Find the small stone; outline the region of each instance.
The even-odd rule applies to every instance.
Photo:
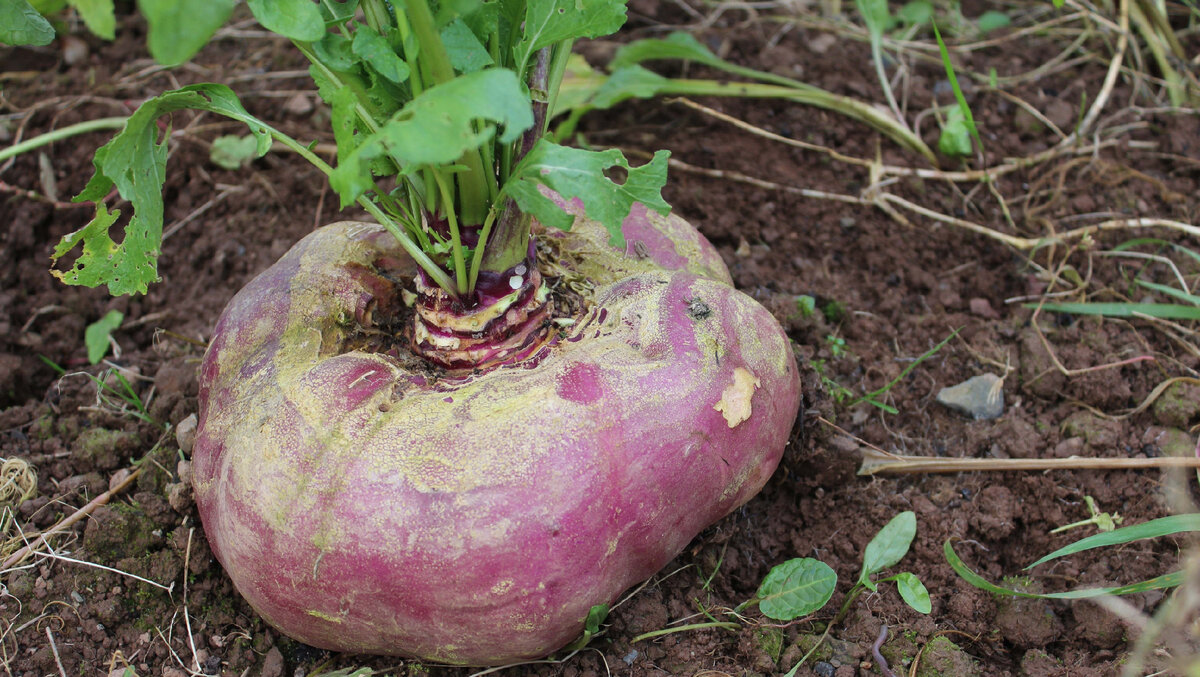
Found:
[[[186,673],[181,669],[171,666],[164,666],[162,669],[162,677],[186,677]]]
[[[988,319],[999,319],[1000,315],[992,307],[988,299],[976,297],[969,300],[968,305],[970,312],[975,315]]]
[[[180,450],[186,454],[190,454],[193,448],[196,435],[197,423],[197,416],[193,413],[181,421],[176,426],[176,440],[179,446]]]
[[[287,100],[282,108],[286,113],[297,116],[307,115],[313,111],[314,107],[312,100],[303,93],[298,93]]]
[[[813,668],[814,673],[820,677],[833,677],[835,673],[835,667],[827,661],[818,661]]]
[[[262,677],[282,677],[284,670],[283,659],[280,650],[276,647],[272,647],[268,652],[264,660],[261,673]]]
[[[166,489],[168,502],[172,509],[179,513],[183,514],[190,510],[193,503],[193,497],[190,484],[181,482],[167,485]]]
[[[177,465],[176,473],[181,483],[189,485],[192,483],[192,464],[190,461],[182,460]]]
[[[977,376],[957,385],[941,389],[937,396],[937,401],[951,409],[966,414],[977,420],[997,419],[1004,411],[1004,404],[1002,384],[1004,379],[990,373]]]
[[[816,54],[825,54],[831,48],[838,43],[838,39],[836,35],[832,33],[821,33],[805,43],[808,49]]]

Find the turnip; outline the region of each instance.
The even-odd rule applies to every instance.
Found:
[[[265,153],[274,138],[324,170],[345,205],[360,204],[376,222],[341,222],[316,230],[238,293],[221,315],[201,367],[199,428],[193,454],[197,502],[212,549],[242,595],[270,623],[297,639],[328,649],[414,656],[453,664],[490,665],[547,655],[579,635],[591,608],[608,603],[675,557],[697,533],[755,495],[777,466],[799,407],[799,379],[788,339],[769,312],[735,289],[714,247],[661,200],[667,155],[633,168],[617,150],[583,152],[545,139],[547,119],[573,40],[614,31],[625,18],[620,0],[501,0],[466,10],[463,2],[434,13],[426,0],[408,0],[400,12],[381,0],[362,0],[363,23],[353,18],[352,6],[261,0],[249,4],[263,25],[287,35],[310,60],[323,97],[329,102],[339,151],[336,169],[244,110],[228,87],[190,86],[147,101],[95,159],[97,171],[81,198],[99,200],[114,186],[136,209],[119,246],[106,233],[118,216],[99,203],[95,221],[59,245],[56,258],[84,244],[73,267],[55,273],[69,283],[107,284],[114,293],[143,291],[156,277],[154,262],[162,228],[161,173],[166,160],[155,118],[183,107],[213,111],[247,122]],[[605,175],[615,167],[625,176],[620,184]]]

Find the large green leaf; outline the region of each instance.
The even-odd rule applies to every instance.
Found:
[[[524,211],[531,214],[545,225],[567,230],[573,222],[573,217],[565,213],[537,187],[542,184],[567,199],[581,198],[587,216],[603,224],[610,234],[610,243],[622,248],[625,244],[621,228],[634,203],[640,203],[661,214],[669,213],[670,207],[661,197],[661,189],[666,180],[668,151],[658,151],[650,162],[640,167],[631,167],[621,152],[615,148],[599,152],[561,146],[542,138],[531,150],[514,171],[504,189]],[[605,171],[618,166],[628,174],[624,183],[618,184],[606,176]]]
[[[624,0],[528,0],[525,6],[523,38],[513,47],[514,63],[518,69],[524,68],[538,49],[566,40],[584,37],[596,37],[613,33],[625,23],[626,9]]]
[[[785,562],[773,568],[764,579],[757,593],[760,611],[770,618],[781,621],[790,621],[817,611],[827,603],[836,587],[837,575],[826,563],[812,558],[797,558]]]
[[[183,109],[204,110],[221,114],[248,124],[257,141],[257,155],[264,155],[271,146],[270,127],[247,113],[231,90],[223,85],[201,84],[167,92],[142,104],[129,119],[122,131],[97,151],[93,159],[95,173],[75,201],[89,200],[98,202],[95,218],[83,228],[64,237],[55,248],[51,258],[56,261],[79,246],[82,251],[69,270],[52,272],[67,284],[90,286],[106,284],[112,294],[146,293],[149,282],[158,281],[156,263],[162,238],[163,210],[162,187],[165,179],[166,143],[161,140],[156,120],[164,114]],[[101,201],[115,185],[121,196],[133,205],[134,214],[125,228],[123,241],[118,245],[108,233],[121,212],[109,212]]]
[[[235,5],[235,0],[138,0],[138,5],[149,26],[147,41],[151,55],[161,64],[171,66],[180,64],[190,58],[204,46],[216,31],[228,19]]]
[[[54,40],[55,31],[48,21],[31,6],[27,0],[1,0],[0,5],[0,42],[12,45],[46,45]]]
[[[327,29],[319,6],[310,0],[247,0],[248,6],[260,24],[269,30],[289,38],[306,42],[320,41]]]
[[[534,123],[530,102],[514,73],[506,69],[490,69],[464,75],[426,90],[407,104],[374,134],[363,140],[355,151],[341,161],[330,177],[331,186],[339,193],[343,207],[374,187],[370,169],[371,160],[386,156],[402,162],[401,173],[410,174],[426,166],[451,164],[468,151],[476,149],[497,135],[497,126],[504,128],[498,137],[502,143],[512,142]]]
[[[114,5],[112,0],[70,0],[69,4],[75,8],[90,31],[94,34],[104,39],[111,40],[115,38],[115,20]]]

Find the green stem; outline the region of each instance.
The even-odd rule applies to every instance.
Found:
[[[482,264],[487,242],[497,217],[499,204],[498,200],[492,206],[484,220],[473,255],[469,275],[467,291],[471,293],[475,289]]]
[[[552,52],[547,83],[548,101],[547,111],[552,111],[556,109],[558,95],[561,84],[572,49],[574,40],[564,40],[554,47]],[[547,114],[543,127],[540,132],[539,137],[545,134],[549,126],[550,114]]]
[[[408,0],[406,5],[412,30],[416,37],[420,46],[420,54],[430,73],[433,85],[450,81],[455,75],[447,52],[436,29],[433,16],[426,0]]]
[[[128,117],[108,117],[82,122],[41,134],[4,149],[0,151],[0,162],[54,142],[74,136],[98,130],[119,129],[125,126]]]
[[[438,286],[453,294],[457,293],[455,282],[421,248],[398,224],[372,201],[365,196],[360,196],[357,200],[360,206],[372,216],[395,237],[401,246]],[[305,146],[289,136],[269,126],[265,127],[274,139],[303,157],[328,177],[334,169]]]
[[[767,84],[685,79],[668,79],[655,94],[664,95],[720,96],[751,98],[771,98],[786,100],[831,110],[869,125],[888,136],[901,145],[921,155],[936,166],[936,156],[920,138],[889,115],[865,103],[810,86],[800,87]]]
[[[457,294],[463,294],[468,290],[467,279],[467,270],[462,251],[462,242],[456,214],[452,204],[452,199],[449,192],[448,183],[442,176],[438,175],[437,179],[439,188],[445,202],[448,206],[446,212],[451,240],[452,257],[456,279]]]

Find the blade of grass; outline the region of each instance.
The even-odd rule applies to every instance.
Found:
[[[1028,570],[1050,560],[1095,548],[1123,544],[1141,540],[1190,531],[1200,531],[1200,512],[1159,518],[1140,524],[1122,527],[1109,532],[1103,532],[1082,539],[1049,554],[1024,568]]]
[[[1200,296],[1195,295],[1171,286],[1154,283],[1139,279],[1134,281],[1139,285],[1155,291],[1160,292],[1189,304],[1200,306]]]
[[[902,380],[918,365],[935,354],[960,332],[962,328],[956,328],[944,339],[932,348],[924,353],[907,366],[898,376],[881,388],[865,395],[853,401],[850,405],[852,407],[860,402],[867,401],[883,408],[876,400],[879,396],[884,394]],[[886,407],[892,413],[896,413],[892,407]]]
[[[1175,304],[1155,303],[1102,303],[1078,302],[1076,303],[1046,303],[1041,305],[1042,309],[1048,311],[1084,315],[1128,318],[1142,315],[1161,319],[1184,320],[1200,320],[1200,308]],[[1025,304],[1025,307],[1036,308],[1039,304]]]
[[[1083,599],[1107,595],[1133,594],[1150,590],[1178,587],[1185,579],[1185,571],[1176,571],[1154,578],[1129,585],[1106,588],[1087,588],[1055,593],[1039,593],[1019,592],[992,584],[965,565],[955,552],[952,545],[952,538],[944,542],[944,554],[948,562],[957,574],[969,583],[978,588],[997,595],[1014,596],[1041,599]]]
[[[959,107],[964,116],[967,127],[982,153],[983,145],[971,111],[956,77],[955,71],[947,48],[940,34],[936,22],[931,22],[945,71]]]

